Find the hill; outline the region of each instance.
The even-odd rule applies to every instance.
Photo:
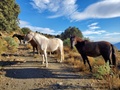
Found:
[[[119,51],[120,49],[120,42],[116,43],[114,45]]]

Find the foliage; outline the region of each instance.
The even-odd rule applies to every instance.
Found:
[[[80,37],[83,38],[83,36],[81,32],[78,28],[74,27],[70,27],[68,28],[62,33],[61,34],[61,39],[64,40],[70,37],[70,35],[75,35]]]
[[[70,46],[70,39],[68,38],[63,41],[64,46]]]
[[[96,78],[103,79],[104,77],[105,76],[110,74],[110,69],[109,62],[108,62],[103,65],[95,67],[96,69],[96,73],[94,74]]]
[[[103,65],[97,67],[96,70],[95,74],[94,75],[96,78],[105,80],[107,85],[109,86],[107,87],[111,90],[115,89],[115,90],[120,87],[120,80],[119,76],[120,76],[119,72],[120,71],[115,68],[116,67],[111,67],[110,69],[109,62],[108,62]]]
[[[0,31],[7,31],[8,32],[17,30],[18,26],[18,14],[20,13],[20,9],[18,5],[16,4],[15,0],[0,0]]]
[[[15,41],[13,38],[8,36],[8,37],[3,38],[6,40],[7,44],[8,51],[9,50],[13,50],[13,51],[17,49],[18,47],[18,43],[16,42]]]
[[[29,28],[25,27],[24,26],[21,30],[23,34],[26,34],[31,31]]]

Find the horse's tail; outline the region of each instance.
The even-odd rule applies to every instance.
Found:
[[[116,58],[114,46],[111,44],[112,50],[112,61],[113,65],[117,66],[116,65]]]

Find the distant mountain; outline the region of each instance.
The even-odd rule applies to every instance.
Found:
[[[113,45],[116,47],[119,51],[120,49],[120,42],[117,43]]]

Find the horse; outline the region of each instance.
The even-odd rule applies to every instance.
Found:
[[[39,53],[37,44],[36,43],[34,40],[31,40],[30,43],[33,49],[33,57],[35,54],[35,48],[37,51],[37,55]]]
[[[60,62],[62,62],[64,59],[63,42],[61,39],[57,38],[48,38],[43,35],[42,35],[38,33],[32,32],[33,31],[29,32],[25,35],[25,37],[24,41],[30,42],[32,39],[37,43],[38,48],[41,52],[42,58],[42,63],[43,65],[45,61],[46,63],[46,67],[48,67],[47,52],[48,51],[52,52],[58,50],[59,50],[61,58]]]
[[[81,55],[85,66],[86,62],[86,60],[89,66],[90,72],[92,72],[92,69],[89,61],[87,56],[96,57],[102,55],[102,56],[104,59],[106,63],[109,59],[109,63],[111,66],[111,64],[115,65],[116,67],[116,59],[114,47],[112,44],[106,41],[91,42],[87,40],[84,40],[76,36],[71,36],[70,38],[71,48],[72,50],[74,46],[75,46],[77,50]],[[112,59],[112,64],[111,62],[111,57]]]
[[[22,44],[22,40],[24,40],[24,35],[15,34],[11,37],[15,38],[13,37],[17,37],[20,43],[21,44]],[[24,43],[24,42],[23,41],[23,43]]]
[[[11,37],[15,38],[13,37],[17,37],[20,42],[21,45],[22,42],[22,40],[24,44],[25,43],[24,40],[25,35],[24,37],[24,35],[16,34],[15,34]],[[37,45],[34,40],[31,40],[30,43],[33,49],[33,57],[35,53],[35,48],[37,51],[38,53],[38,50]]]

